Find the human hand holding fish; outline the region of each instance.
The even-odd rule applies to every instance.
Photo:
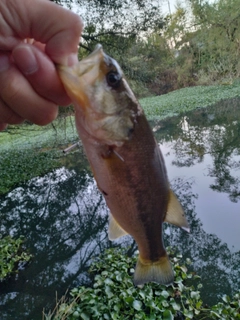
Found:
[[[104,53],[102,48],[99,44],[92,53],[73,67],[59,66],[58,70],[61,79],[69,96],[74,103],[75,107],[76,126],[99,189],[102,193],[110,210],[109,227],[109,239],[113,240],[129,233],[137,243],[139,251],[139,256],[134,276],[134,284],[139,285],[152,281],[162,284],[171,284],[174,279],[174,274],[164,246],[162,224],[167,221],[188,231],[190,230],[181,205],[173,192],[170,188],[163,156],[153,134],[142,109],[128,85],[121,69],[116,61]]]
[[[54,63],[60,63],[64,65],[70,65],[77,62],[78,45],[82,29],[82,22],[78,15],[47,0],[25,0],[0,0],[0,7],[1,16],[0,21],[0,131],[6,128],[7,124],[15,124],[20,123],[25,119],[40,125],[46,124],[52,121],[57,115],[58,105],[68,105],[71,101],[67,95],[58,76]]]

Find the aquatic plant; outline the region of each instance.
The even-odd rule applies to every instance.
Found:
[[[199,108],[204,108],[214,104],[222,100],[228,99],[236,97],[240,97],[240,83],[236,81],[231,85],[203,86],[189,87],[174,91],[164,95],[145,98],[140,100],[140,102],[147,116],[150,120],[162,119],[168,117],[174,116]]]
[[[22,268],[25,264],[31,260],[32,256],[32,255],[27,252],[24,247],[24,238],[22,237],[15,239],[9,236],[5,236],[7,237],[0,238],[0,282],[6,279],[12,274],[18,272],[19,268]]]
[[[70,298],[63,297],[57,305],[53,313],[44,314],[44,320],[65,320],[81,319],[85,320],[96,319],[116,320],[135,319],[147,319],[151,320],[156,319],[168,320],[211,319],[240,319],[240,294],[238,294],[231,300],[228,296],[223,296],[223,301],[211,308],[204,307],[201,298],[200,292],[202,285],[199,283],[195,285],[192,284],[199,281],[200,277],[193,273],[188,271],[188,267],[181,263],[181,255],[170,254],[175,274],[175,283],[169,286],[162,286],[154,283],[150,283],[140,287],[133,286],[132,278],[136,261],[136,257],[129,257],[120,249],[110,249],[94,261],[90,269],[90,274],[93,278],[93,283],[92,287],[81,286],[70,291]],[[185,264],[191,264],[188,259]]]
[[[62,165],[59,158],[63,156],[61,149],[73,141],[78,140],[74,125],[73,126],[74,121],[72,117],[67,117],[69,118],[64,120],[60,119],[55,121],[53,125],[49,125],[45,127],[41,127],[34,125],[25,124],[20,126],[10,126],[7,132],[0,132],[0,145],[1,149],[0,160],[0,195],[6,193],[21,183],[23,183],[37,176],[40,176]]]
[[[27,149],[18,150],[12,149],[13,150],[8,150],[0,155],[0,195],[8,192],[14,187],[19,184],[27,181],[39,175],[41,175],[50,171],[58,166],[57,157],[56,151],[35,151],[37,150],[27,148]]]

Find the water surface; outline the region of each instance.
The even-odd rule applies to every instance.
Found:
[[[209,108],[203,109],[166,120],[152,123],[153,129],[164,155],[171,185],[181,201],[191,228],[190,234],[166,223],[164,237],[166,245],[174,246],[183,254],[184,258],[190,258],[193,263],[191,268],[201,275],[203,284],[202,295],[205,303],[215,304],[223,293],[232,294],[240,287],[240,120],[240,103],[236,98]],[[124,237],[121,244],[117,242],[110,243],[107,238],[108,210],[101,195],[98,191],[86,160],[80,151],[66,156],[62,167],[42,177],[37,177],[1,198],[0,207],[0,232],[17,237],[23,235],[26,239],[26,244],[34,256],[33,261],[13,279],[0,285],[0,318],[5,320],[22,319],[41,319],[43,308],[50,309],[55,303],[56,291],[59,298],[70,288],[89,281],[87,272],[91,259],[108,247],[121,245],[128,246],[134,251],[136,247],[134,242],[130,236]]]

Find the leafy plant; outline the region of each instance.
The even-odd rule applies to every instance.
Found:
[[[32,255],[25,251],[23,247],[24,243],[24,241],[23,237],[17,238],[19,239],[14,239],[9,236],[5,236],[7,237],[0,238],[0,282],[2,281],[12,274],[17,272],[20,267],[24,267],[22,266],[31,260],[32,256]]]
[[[175,274],[175,283],[169,286],[164,286],[153,283],[147,284],[141,287],[134,287],[132,280],[136,258],[128,257],[122,250],[110,249],[105,252],[102,256],[94,261],[90,270],[90,274],[94,279],[92,288],[83,286],[71,290],[70,295],[71,297],[69,301],[64,298],[59,302],[53,314],[44,315],[44,320],[77,319],[89,320],[92,319],[120,320],[127,319],[160,319],[164,320],[199,319],[240,319],[239,308],[240,306],[238,293],[232,302],[229,297],[224,296],[223,302],[210,309],[203,308],[203,304],[200,295],[201,284],[198,284],[196,289],[192,284],[194,280],[198,280],[200,277],[189,271],[186,266],[180,263],[181,259],[180,255],[171,258]],[[230,318],[223,318],[226,314]],[[187,260],[187,265],[191,262]]]

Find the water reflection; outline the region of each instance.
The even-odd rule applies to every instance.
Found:
[[[216,107],[187,114],[182,117],[176,117],[163,122],[153,123],[154,131],[164,153],[172,186],[184,207],[192,232],[187,235],[184,231],[169,225],[165,225],[165,242],[178,248],[181,253],[193,261],[192,269],[202,276],[204,301],[215,304],[219,295],[224,293],[231,294],[240,287],[240,273],[239,269],[240,257],[240,233],[234,230],[239,230],[240,164],[240,121],[240,109],[233,99],[230,105],[220,105]],[[108,211],[92,177],[86,160],[79,152],[66,157],[63,167],[40,178],[35,178],[25,185],[14,190],[1,199],[0,210],[1,227],[0,232],[17,236],[23,235],[27,240],[27,245],[34,256],[33,262],[14,279],[7,283],[0,283],[0,307],[1,319],[40,319],[43,307],[50,308],[55,302],[55,291],[60,296],[73,286],[88,281],[87,270],[92,258],[111,245],[119,245],[119,242],[110,243],[107,238],[107,229]],[[130,237],[125,237],[121,245],[130,246],[134,251],[135,245]],[[230,232],[235,238],[229,242]],[[238,249],[231,248],[231,241]]]
[[[33,262],[14,279],[10,282],[0,285],[1,298],[0,307],[1,319],[40,319],[43,308],[53,307],[55,292],[60,296],[64,294],[66,289],[87,280],[86,276],[91,258],[111,245],[107,239],[106,227],[108,218],[107,209],[101,195],[97,190],[95,183],[87,170],[81,170],[81,175],[77,174],[75,170],[70,170],[62,168],[39,178],[35,178],[23,187],[15,189],[1,201],[1,233],[6,234],[10,231],[12,235],[17,237],[23,235],[27,238],[27,243],[34,256]],[[128,240],[129,246],[133,240]]]
[[[213,160],[211,165],[208,169],[208,175],[214,178],[214,182],[210,187],[216,191],[227,193],[231,201],[236,202],[240,201],[240,178],[239,174],[240,164],[240,100],[236,98],[229,101],[221,102],[213,107],[189,113],[180,119],[176,117],[160,123],[157,125],[162,129],[155,132],[159,141],[172,142],[171,147],[175,155],[172,165],[180,167],[188,167],[203,162],[206,155],[211,155]]]

